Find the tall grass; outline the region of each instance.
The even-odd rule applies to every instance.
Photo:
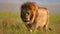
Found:
[[[27,29],[25,25],[22,21],[20,17],[20,13],[18,12],[0,12],[0,34],[45,34],[43,30],[41,29],[40,29],[37,31],[30,33]],[[60,34],[60,14],[51,14],[50,19],[49,27],[52,28],[52,31],[47,31],[48,34]]]

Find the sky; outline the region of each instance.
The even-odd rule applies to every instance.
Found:
[[[30,2],[35,2],[39,5],[46,7],[51,11],[49,12],[56,12],[54,13],[58,12],[59,14],[60,10],[60,0],[0,0],[0,11],[5,11],[9,10],[10,11],[20,11],[20,5],[25,2],[29,1]]]
[[[55,3],[60,3],[60,0],[0,0],[0,2],[6,2],[4,3],[9,2],[11,3],[12,1],[13,3],[16,2],[16,3],[28,1],[34,1],[41,2],[45,2],[52,3],[50,2]]]

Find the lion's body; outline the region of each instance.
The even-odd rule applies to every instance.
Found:
[[[47,9],[48,8],[40,7],[39,6],[37,16],[35,20],[36,22],[36,28],[38,28],[38,27],[47,29],[48,25],[49,21],[48,23],[49,19],[49,13]]]
[[[25,25],[31,28],[34,27],[36,30],[38,27],[44,28],[46,31],[48,27],[48,21],[49,21],[49,12],[48,12],[47,8],[44,8],[44,7],[38,7],[35,3],[31,3],[29,2],[29,3],[26,3],[22,5],[22,7],[21,7],[21,17],[24,22],[28,22],[26,23],[27,25]],[[29,14],[26,13],[29,12]],[[24,10],[25,10],[25,11]],[[28,10],[28,11],[27,10]],[[27,11],[27,12],[26,12]],[[28,24],[27,23],[28,23]]]

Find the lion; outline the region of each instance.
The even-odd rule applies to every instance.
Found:
[[[49,14],[50,16],[48,9],[47,8],[38,6],[35,2],[27,2],[21,5],[21,18],[22,20],[25,24],[28,29],[28,30],[32,32],[33,28],[34,30],[39,28],[39,27],[44,29],[45,31],[48,30],[49,18]]]

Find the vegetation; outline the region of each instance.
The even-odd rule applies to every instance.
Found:
[[[22,21],[20,17],[20,13],[18,12],[0,12],[0,34],[45,34],[45,32],[41,29],[40,29],[37,31],[32,32],[32,33],[28,31],[26,27]],[[60,14],[51,14],[50,17],[50,21],[49,26],[52,30],[51,31],[47,31],[48,34],[60,34]]]

